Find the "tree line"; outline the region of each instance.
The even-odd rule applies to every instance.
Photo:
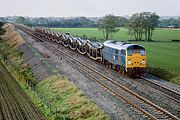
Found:
[[[81,17],[66,19],[60,18],[62,19],[58,18],[46,18],[42,17],[38,18],[32,18],[18,17],[16,20],[17,23],[25,24],[26,25],[32,27],[38,26],[49,27],[53,28],[54,27],[72,28],[87,28],[96,27],[96,25],[95,21],[93,21],[85,17]]]
[[[11,16],[7,17],[0,17],[0,21],[9,22],[16,22],[27,25],[28,26],[32,27],[36,26],[53,27],[72,27],[70,28],[77,27],[85,27],[89,28],[94,27],[94,28],[99,26],[96,25],[99,19],[98,17],[92,19],[84,17],[69,18],[51,17],[34,17],[36,18],[29,17],[25,17],[19,16],[21,17],[15,16]],[[159,23],[158,23],[157,27],[164,28],[172,27],[175,28],[180,28],[180,17],[178,18],[179,17],[173,18],[169,18],[163,17],[159,19]],[[131,17],[124,17],[118,16],[117,27],[124,27],[127,22],[128,22]]]
[[[122,27],[126,28],[130,31],[127,32],[132,35],[134,35],[135,40],[139,40],[139,41],[143,40],[150,41],[152,40],[153,31],[154,31],[156,27],[168,27],[179,28],[180,26],[180,18],[176,18],[162,19],[155,13],[147,12],[143,12],[139,13],[135,13],[130,17],[123,17],[112,15],[106,15],[105,17],[101,18],[90,19],[85,17],[69,18],[48,17],[47,18],[43,17],[32,18],[30,17],[20,17],[10,18],[10,20],[15,20],[12,22],[15,22],[26,25],[32,27],[40,26],[41,27],[47,27],[54,28],[52,27],[72,28],[98,28],[103,33],[104,37],[104,39],[109,39],[113,33],[119,31],[119,28]],[[0,17],[0,21],[7,21],[9,20],[3,17]]]
[[[35,18],[19,17],[17,18],[16,18],[14,22],[15,22],[26,25],[31,27],[40,26],[53,28],[54,27],[71,28],[96,28],[98,26],[97,23],[97,21],[100,19],[96,18],[95,20],[91,20],[91,19],[85,17],[69,18],[70,19],[66,18],[47,18],[43,17]],[[118,17],[118,20],[117,27],[123,27],[127,20],[126,18],[122,17]]]
[[[160,24],[159,22],[158,27],[165,28],[171,27],[176,28],[180,28],[180,18],[175,18],[177,19],[173,18],[168,18],[170,19],[164,19],[160,20]]]

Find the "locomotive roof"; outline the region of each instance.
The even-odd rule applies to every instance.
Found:
[[[112,48],[119,49],[119,50],[124,49],[124,50],[132,47],[132,48],[135,47],[139,47],[144,49],[144,47],[140,45],[136,44],[134,44],[123,42],[118,42],[113,40],[110,40],[106,41],[102,44],[105,46],[107,46]]]

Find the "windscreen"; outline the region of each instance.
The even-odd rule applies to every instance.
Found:
[[[145,49],[142,47],[137,45],[133,45],[133,46],[128,47],[127,52],[128,52],[128,56],[132,56],[130,55],[135,54],[139,53],[143,56],[145,56]]]

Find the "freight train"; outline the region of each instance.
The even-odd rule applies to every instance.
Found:
[[[104,43],[97,42],[93,42],[88,40],[84,40],[80,38],[76,37],[74,37],[70,34],[68,33],[64,34],[55,32],[53,32],[49,29],[37,28],[35,30],[36,35],[41,36],[39,37],[44,37],[55,42],[73,50],[78,52],[83,55],[87,56],[92,59],[100,62],[104,64],[105,66],[110,67],[115,70],[121,73],[127,74],[128,76],[135,77],[140,76],[144,74],[146,70],[146,52],[144,47],[140,45],[123,42],[119,42],[112,40],[105,41]]]

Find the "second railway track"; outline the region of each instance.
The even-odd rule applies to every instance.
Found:
[[[157,89],[163,93],[165,94],[163,95],[165,95],[171,99],[172,99],[178,103],[180,103],[180,93],[179,92],[169,88],[154,81],[147,79],[149,78],[141,77],[143,80],[139,81],[139,82],[147,84],[147,85],[152,87],[153,88]]]

